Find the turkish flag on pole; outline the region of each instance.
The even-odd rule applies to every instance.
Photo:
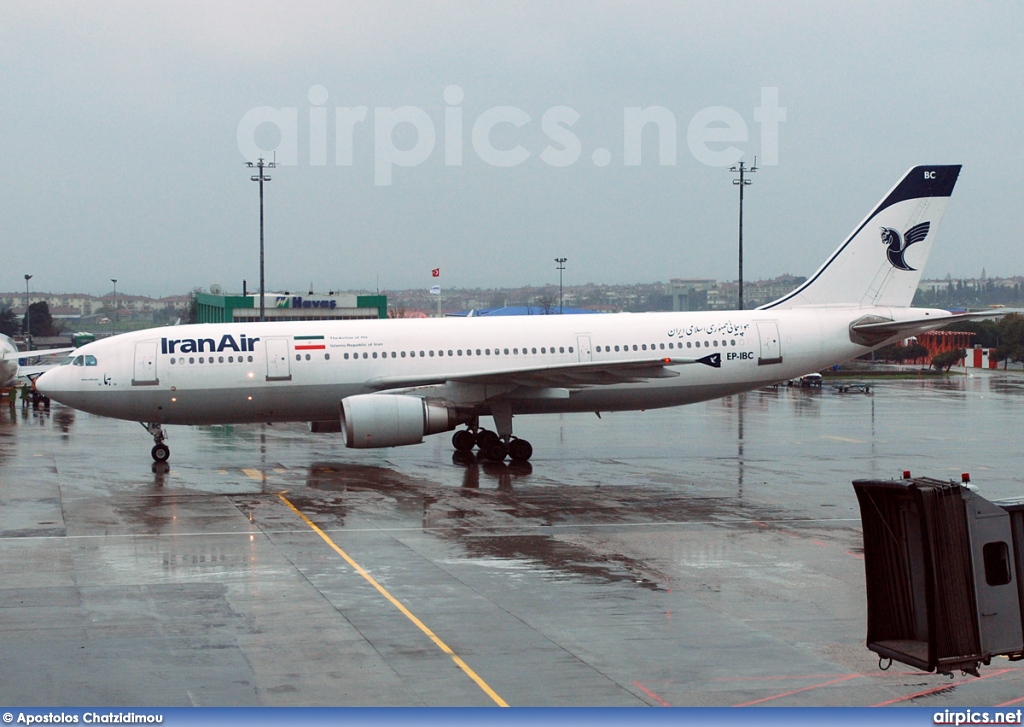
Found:
[[[432,277],[436,277],[435,278],[440,276],[440,268],[435,268],[433,269],[432,270]]]

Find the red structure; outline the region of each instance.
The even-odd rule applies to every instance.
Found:
[[[976,333],[970,332],[940,331],[930,331],[917,336],[917,342],[928,350],[930,358],[947,351],[972,348],[972,340]]]

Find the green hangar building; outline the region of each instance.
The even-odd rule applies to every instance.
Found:
[[[265,297],[265,317],[267,321],[300,321],[366,319],[387,318],[387,295],[326,294],[295,295],[287,293],[267,293]],[[197,293],[197,323],[254,322],[259,320],[259,294],[234,296],[221,294]]]

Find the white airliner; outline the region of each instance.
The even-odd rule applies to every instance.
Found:
[[[420,443],[425,435],[453,430],[456,450],[479,449],[483,458],[528,461],[533,447],[513,434],[514,415],[632,410],[681,405],[721,397],[798,377],[854,358],[890,342],[945,325],[956,318],[944,310],[909,308],[961,166],[916,166],[903,177],[818,270],[793,292],[756,310],[566,316],[202,324],[132,332],[85,345],[37,381],[38,389],[57,401],[90,413],[142,422],[154,438],[153,458],[162,462],[170,456],[162,425],[307,421],[313,431],[343,431],[348,448],[387,447]],[[496,433],[479,427],[483,416],[493,417]]]
[[[20,377],[35,377],[54,366],[58,363],[27,366],[20,365],[20,360],[28,358],[42,358],[66,354],[74,348],[66,348],[27,352],[19,352],[16,343],[8,336],[0,334],[0,388],[12,385]]]

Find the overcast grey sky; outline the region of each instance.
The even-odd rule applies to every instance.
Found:
[[[106,293],[115,277],[122,292],[164,296],[218,283],[228,290],[258,287],[258,195],[239,138],[288,158],[289,127],[267,123],[245,130],[269,108],[294,120],[294,163],[276,168],[266,189],[267,288],[288,290],[375,288],[519,286],[557,281],[554,257],[568,257],[565,284],[642,282],[681,277],[736,278],[737,190],[720,158],[731,146],[759,165],[745,199],[745,279],[811,273],[911,165],[962,162],[963,170],[924,276],[1022,275],[1019,211],[1024,201],[1024,175],[1018,169],[1024,147],[1024,79],[1019,40],[1024,8],[1017,3],[623,2],[145,2],[59,3],[6,1],[0,4],[0,251],[0,291],[21,291],[30,272],[34,291]],[[660,157],[658,126],[644,126],[640,164],[630,162],[626,109],[654,109],[676,121],[674,165]],[[695,118],[698,126],[746,128],[746,141],[704,141],[711,163],[688,144]],[[765,138],[764,100],[775,88],[781,112],[776,138]],[[366,119],[348,124],[361,106]]]

